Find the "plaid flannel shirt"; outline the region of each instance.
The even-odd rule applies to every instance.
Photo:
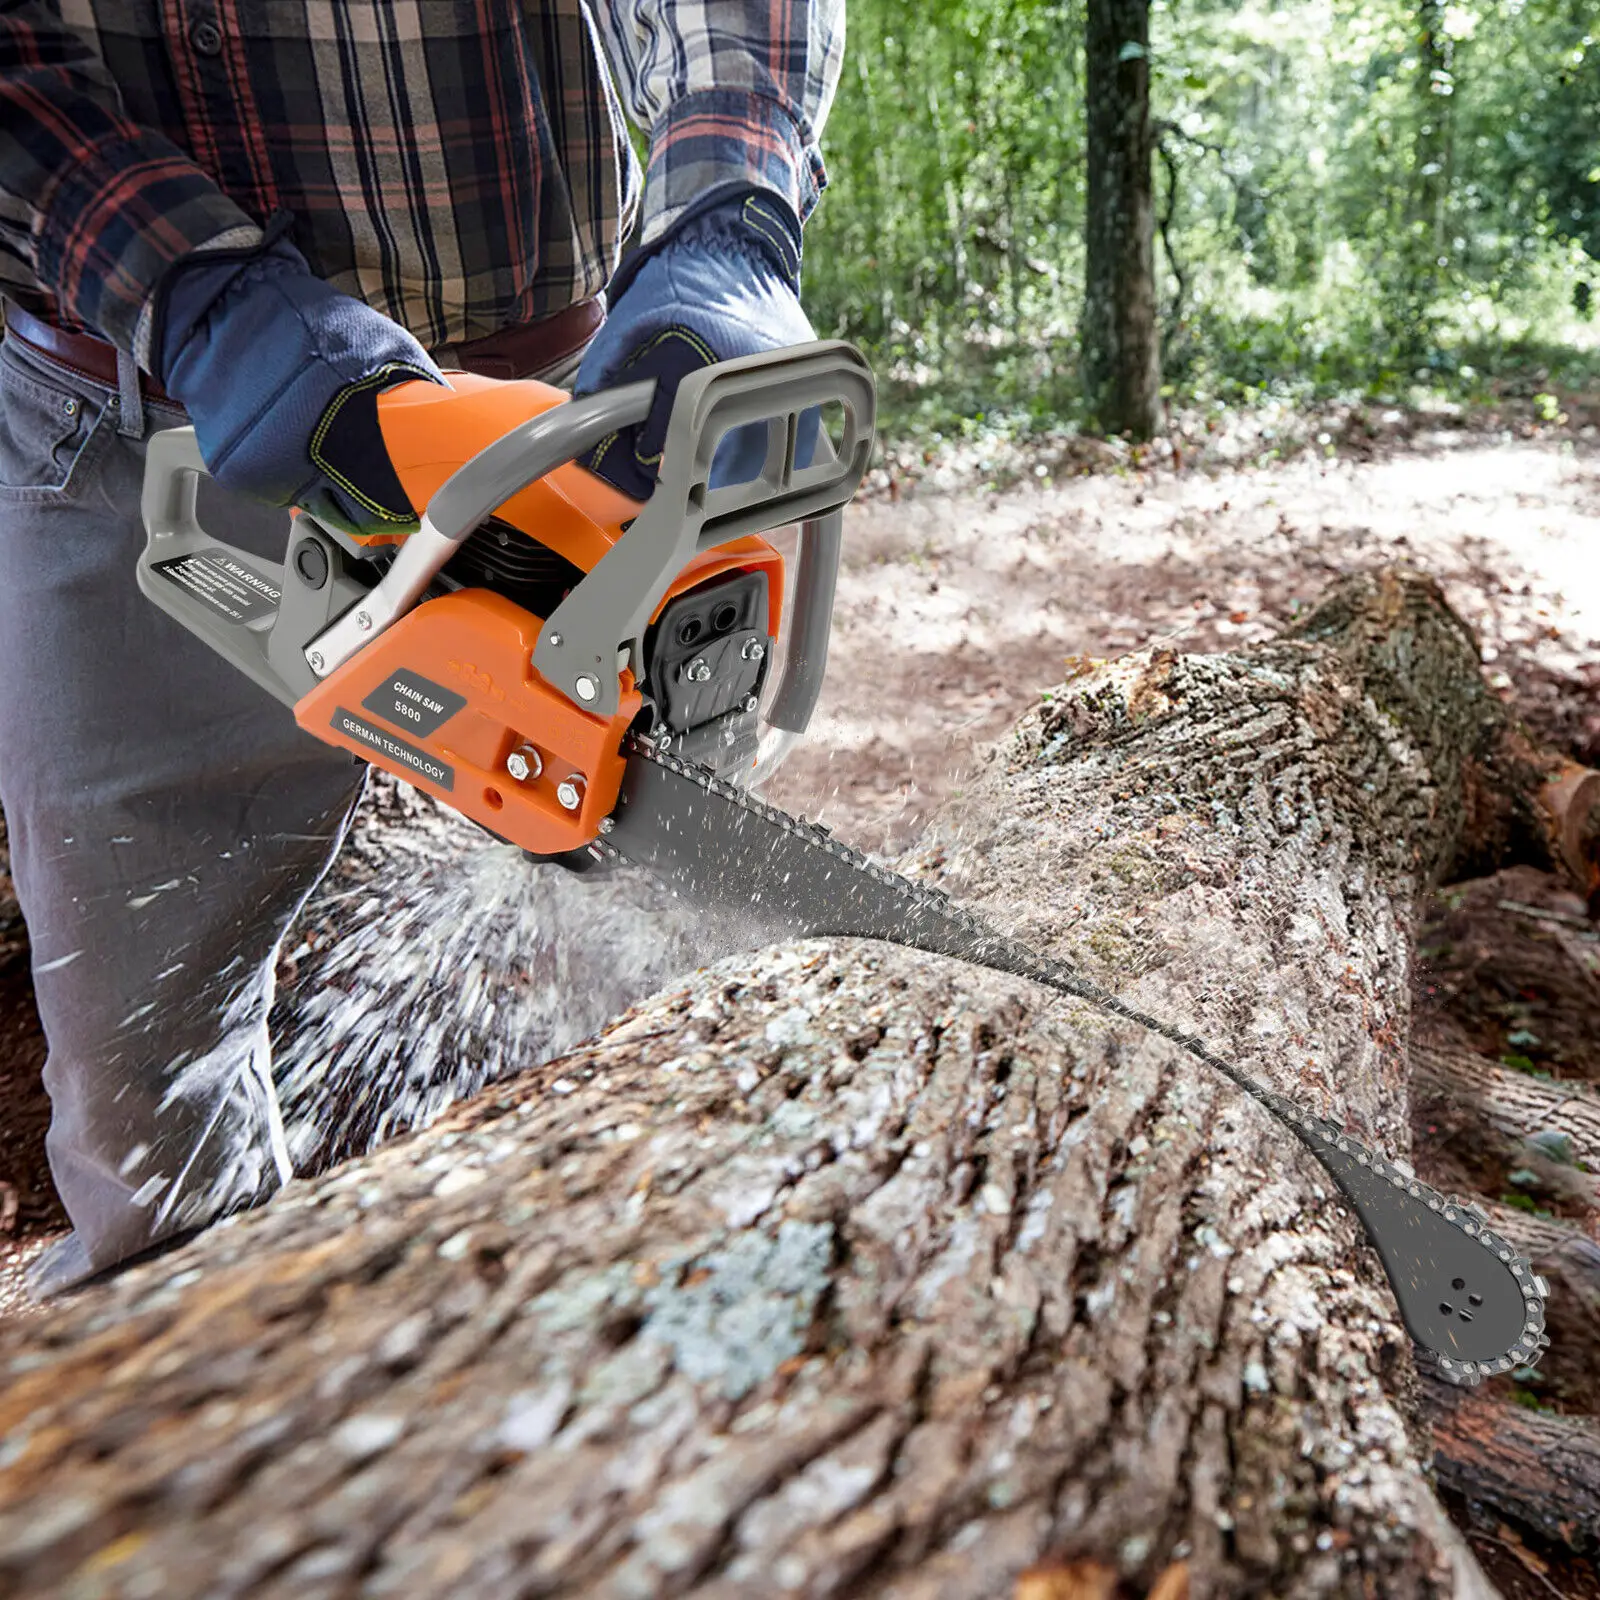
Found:
[[[586,0],[0,0],[0,291],[67,326],[93,329],[146,364],[152,294],[170,263],[197,249],[250,243],[273,212],[292,212],[295,240],[319,275],[404,324],[431,350],[548,314],[604,288],[642,204],[641,242],[651,243],[698,202],[747,186],[775,192],[805,220],[826,181],[818,144],[837,81],[844,43],[844,0],[595,0],[598,16]],[[650,138],[643,183],[623,121],[624,110]]]

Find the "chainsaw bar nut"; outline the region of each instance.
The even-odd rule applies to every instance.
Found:
[[[542,772],[543,766],[542,759],[538,751],[532,744],[523,743],[507,757],[506,768],[509,774],[520,783],[538,778]]]
[[[569,811],[578,811],[582,804],[586,788],[585,778],[579,774],[571,774],[557,786],[557,797],[561,805]]]

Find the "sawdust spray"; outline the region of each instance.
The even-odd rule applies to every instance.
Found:
[[[274,1010],[275,1075],[292,1163],[302,1174],[429,1123],[452,1103],[500,1079],[562,1054],[678,975],[760,942],[751,932],[677,901],[633,870],[590,878],[538,863],[388,777],[376,773],[339,867],[309,904],[288,940],[294,968]]]

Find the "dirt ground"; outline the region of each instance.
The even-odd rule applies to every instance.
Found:
[[[1273,466],[1228,465],[1200,451],[1138,465],[1103,451],[1093,459],[1013,463],[1013,488],[941,490],[933,470],[918,485],[884,472],[849,514],[827,688],[808,741],[770,787],[767,798],[829,824],[850,841],[890,855],[906,847],[998,735],[1078,657],[1107,657],[1157,642],[1195,653],[1226,649],[1272,634],[1339,574],[1375,563],[1407,559],[1440,577],[1452,602],[1478,631],[1492,681],[1539,733],[1581,760],[1600,766],[1600,449],[1591,426],[1540,439],[1412,422],[1393,440],[1360,429]],[[1453,888],[1438,899],[1417,974],[1418,1038],[1458,1043],[1526,1070],[1600,1082],[1600,947],[1589,907],[1535,873]],[[0,856],[0,1315],[21,1310],[18,1269],[64,1225],[42,1157],[47,1108],[37,1084],[43,1050],[27,987],[25,949]],[[1419,1175],[1558,1216],[1600,1238],[1592,1183],[1555,1198],[1522,1184],[1515,1164],[1424,1103],[1414,1125]],[[1551,1549],[1460,1506],[1480,1556],[1507,1596],[1600,1593]],[[1547,1368],[1517,1391],[1520,1403],[1600,1415],[1600,1337],[1551,1353]],[[369,805],[348,873],[362,873],[421,802],[385,786]],[[316,940],[290,937],[296,985],[317,983]],[[306,926],[327,925],[326,895],[306,909]],[[477,849],[472,834],[456,834],[451,849]],[[293,1019],[292,985],[279,1015]]]

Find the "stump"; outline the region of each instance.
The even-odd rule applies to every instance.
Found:
[[[1376,1258],[1315,1161],[1259,1109],[1168,1044],[1014,980],[867,941],[811,941],[732,957],[667,987],[591,1042],[450,1112],[426,1132],[284,1192],[269,1206],[0,1337],[0,1590],[20,1596],[711,1596],[879,1594],[907,1599],[1081,1592],[1084,1571],[1136,1593],[1419,1596],[1492,1594],[1429,1485],[1429,1437],[1410,1349]],[[1408,968],[1417,897],[1453,869],[1518,856],[1586,872],[1594,830],[1559,799],[1582,789],[1518,735],[1481,681],[1468,634],[1427,580],[1389,571],[1350,581],[1279,642],[1220,658],[1141,654],[1089,669],[1044,698],[905,864],[1139,1004],[1200,1032],[1251,1072],[1393,1154],[1406,1154]]]

